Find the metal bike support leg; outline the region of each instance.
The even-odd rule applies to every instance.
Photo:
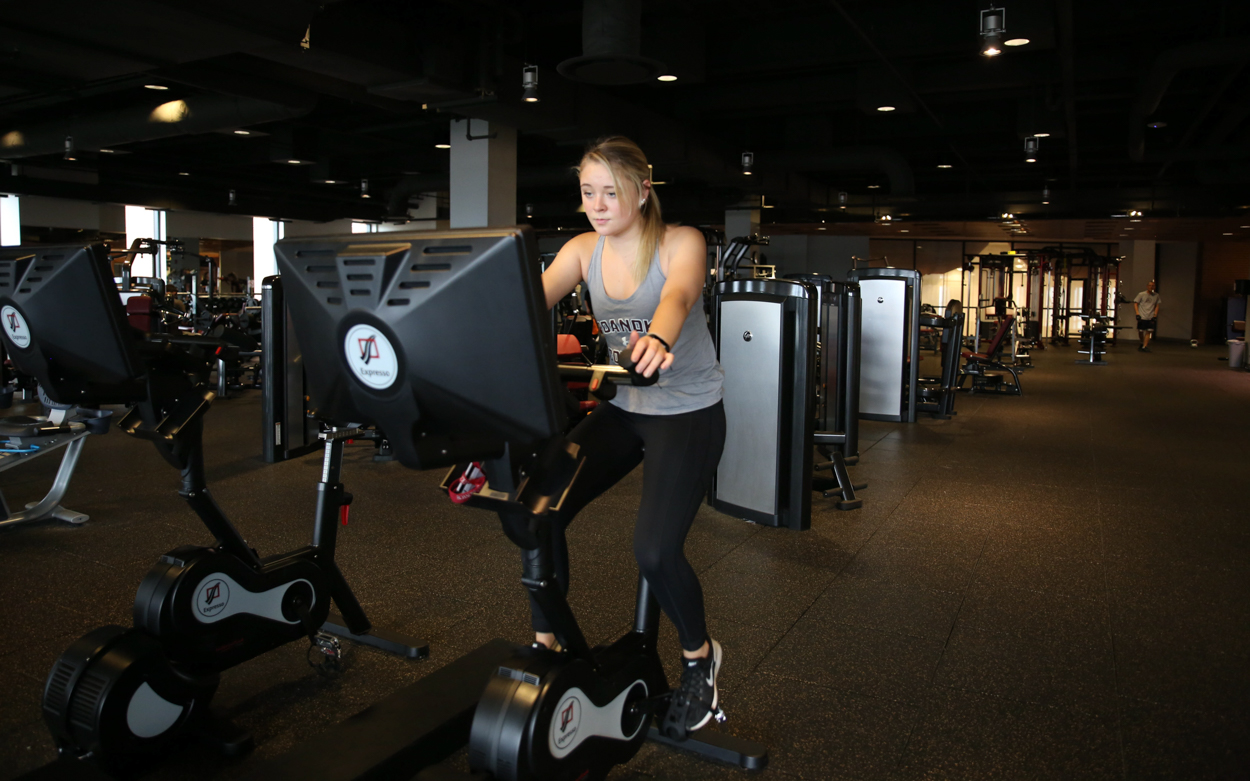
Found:
[[[40,521],[53,518],[74,524],[81,524],[90,519],[88,515],[70,510],[59,504],[67,491],[87,434],[84,432],[67,445],[52,487],[44,498],[38,502],[27,504],[24,511],[8,514],[0,523],[0,527],[15,525],[22,523]],[[0,498],[0,505],[4,500]]]

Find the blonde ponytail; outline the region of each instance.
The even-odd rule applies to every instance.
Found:
[[[586,151],[577,169],[579,173],[588,161],[602,164],[611,174],[620,202],[630,208],[641,212],[642,230],[634,271],[635,282],[640,284],[646,278],[650,265],[665,234],[666,226],[663,220],[660,201],[654,186],[640,206],[644,191],[643,183],[650,178],[650,167],[642,150],[631,140],[622,136],[614,136],[600,139]]]

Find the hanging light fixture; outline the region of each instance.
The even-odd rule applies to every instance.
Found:
[[[1041,203],[1047,206],[1050,202],[1050,191],[1048,186],[1044,186],[1043,190]]]
[[[1039,139],[1035,136],[1027,136],[1024,141],[1025,163],[1035,163],[1037,158],[1039,147]]]
[[[752,175],[752,171],[754,160],[754,155],[750,152],[743,152],[741,156],[741,164],[743,175]]]
[[[237,205],[237,199],[236,190],[230,189],[228,192],[228,205],[233,207]]]
[[[64,143],[64,160],[69,161],[76,161],[76,156],[75,149],[72,136],[66,136]]]
[[[361,187],[360,185],[361,198],[366,199],[371,198],[369,191],[369,180],[366,178],[361,179]]]
[[[523,101],[530,103],[536,103],[540,100],[537,87],[538,83],[538,66],[527,64],[523,66],[522,76],[523,92],[522,97]]]
[[[1002,37],[1006,30],[1005,25],[1005,11],[1001,8],[991,7],[981,11],[980,22],[980,34],[984,40],[981,51],[982,55],[989,57],[997,56],[1002,53]]]

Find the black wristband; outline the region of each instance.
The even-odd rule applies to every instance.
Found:
[[[672,350],[671,346],[662,338],[655,334],[650,332],[644,334],[644,338],[650,338],[654,339],[659,342],[665,347],[666,351],[671,352]]]

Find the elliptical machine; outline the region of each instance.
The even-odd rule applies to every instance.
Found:
[[[598,779],[633,756],[648,737],[742,767],[761,770],[768,761],[765,747],[706,729],[677,742],[651,727],[653,718],[663,723],[669,689],[656,647],[659,608],[644,580],[639,585],[634,629],[610,646],[591,649],[553,575],[548,512],[559,507],[581,468],[576,446],[564,439],[566,416],[532,237],[527,227],[505,229],[387,234],[386,242],[366,242],[357,237],[286,240],[275,247],[311,390],[320,411],[333,419],[371,422],[387,432],[399,462],[416,469],[451,467],[444,489],[473,461],[482,461],[487,482],[470,502],[525,509],[532,519],[526,538],[517,541],[528,552],[522,583],[533,594],[566,651],[523,648],[494,669],[475,712],[469,737],[469,762],[475,777],[507,780]],[[575,367],[597,392],[609,376],[628,372],[618,367]],[[361,276],[362,268],[371,274],[349,307],[342,294],[349,273]],[[490,361],[463,361],[469,345],[491,345]],[[465,775],[452,767],[426,769],[421,778],[457,778]],[[477,313],[446,329],[448,313]]]
[[[137,757],[160,753],[191,732],[205,738],[229,755],[251,748],[251,736],[212,716],[207,709],[223,671],[296,639],[311,639],[310,662],[326,673],[338,669],[342,650],[332,631],[415,658],[426,654],[423,646],[368,635],[372,627],[334,560],[338,522],[352,500],[338,481],[344,440],[358,432],[352,429],[325,432],[325,456],[312,545],[261,560],[217,505],[206,485],[202,440],[204,416],[216,395],[207,386],[211,364],[230,346],[220,340],[180,337],[137,341],[129,328],[115,287],[106,275],[107,257],[102,246],[35,248],[0,257],[0,266],[16,284],[0,287],[0,303],[14,311],[30,334],[23,345],[9,341],[14,364],[37,378],[51,400],[82,405],[117,404],[133,405],[118,424],[127,434],[152,441],[165,459],[182,472],[182,495],[217,540],[210,547],[184,546],[167,553],[141,582],[133,608],[134,627],[104,626],[79,639],[57,660],[44,686],[43,713],[62,757],[90,756],[108,765],[123,764]],[[331,600],[339,606],[346,618],[331,617]]]

